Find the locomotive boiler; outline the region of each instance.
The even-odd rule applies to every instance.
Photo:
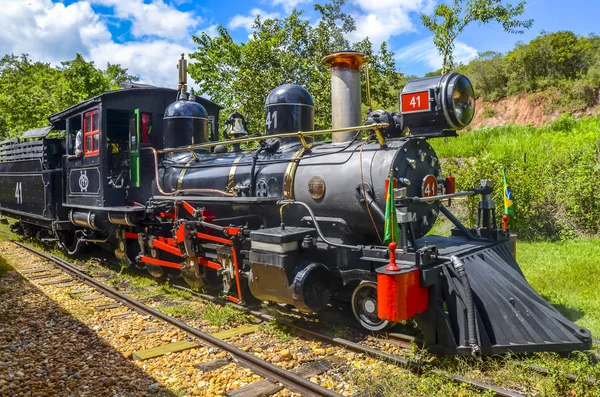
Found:
[[[399,114],[370,108],[365,121],[361,114],[361,69],[369,59],[356,52],[339,52],[324,58],[331,68],[332,130],[314,131],[314,101],[307,89],[291,83],[274,88],[265,100],[265,135],[249,135],[245,118],[236,111],[225,120],[224,139],[219,138],[218,123],[219,107],[187,90],[184,58],[179,61],[179,89],[137,88],[104,94],[49,117],[54,128],[66,130],[66,152],[60,161],[48,162],[42,149],[39,163],[32,156],[26,164],[0,156],[0,183],[11,187],[15,168],[48,183],[44,185],[22,184],[24,194],[16,204],[11,197],[0,197],[0,211],[20,219],[20,231],[57,242],[68,254],[76,254],[87,244],[99,244],[113,251],[121,265],[146,269],[155,277],[182,277],[191,287],[220,295],[233,302],[251,305],[266,301],[290,305],[305,313],[317,313],[330,305],[349,305],[358,323],[367,330],[380,331],[414,318],[429,349],[440,354],[491,354],[513,352],[585,350],[591,347],[591,333],[569,321],[532,289],[521,272],[515,258],[515,241],[507,227],[497,227],[491,180],[483,180],[469,191],[455,192],[453,177],[443,174],[440,162],[428,139],[453,136],[473,120],[476,99],[468,77],[455,73],[409,82],[399,96]],[[444,204],[444,200],[460,196],[480,196],[477,226],[466,228]],[[440,215],[455,225],[449,238],[428,234]],[[74,155],[70,140],[81,129],[85,139],[82,157]],[[386,224],[397,223],[398,233],[388,240],[385,235]],[[45,202],[33,197],[36,189],[43,189]],[[317,139],[331,135],[331,141]]]

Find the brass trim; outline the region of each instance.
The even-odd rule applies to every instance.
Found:
[[[244,154],[243,154],[239,156],[233,161],[233,162],[231,166],[228,178],[228,183],[226,188],[225,191],[229,192],[233,192],[235,175],[238,163],[239,163],[244,156]]]
[[[231,145],[235,144],[260,141],[273,138],[306,137],[324,134],[331,134],[339,132],[344,132],[360,130],[371,130],[382,129],[388,127],[389,123],[376,123],[378,124],[355,126],[333,129],[303,132],[303,131],[296,132],[271,135],[258,136],[212,142],[181,147],[158,150],[147,148],[142,149],[153,150],[158,154],[179,152],[197,149],[205,149],[220,145]]]
[[[311,147],[311,145],[309,145],[305,139],[306,138],[302,135],[299,135],[299,138],[304,148],[307,149]]]
[[[284,199],[291,200],[293,199],[293,188],[295,173],[298,165],[298,161],[294,161],[298,159],[303,155],[306,150],[307,149],[303,147],[294,153],[288,165],[284,174],[283,181],[283,193]]]
[[[194,160],[193,158],[187,162],[180,172],[180,174],[177,183],[177,190],[181,190],[184,176],[188,168]]]
[[[375,130],[375,131],[377,139],[378,140],[381,147],[383,147],[386,145],[385,140],[381,132],[377,127]]]

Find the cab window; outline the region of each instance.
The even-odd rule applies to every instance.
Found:
[[[84,155],[89,156],[98,155],[100,147],[99,131],[99,127],[98,110],[94,110],[84,114]]]

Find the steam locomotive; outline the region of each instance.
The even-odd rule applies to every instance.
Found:
[[[291,305],[309,314],[341,301],[349,302],[356,320],[367,330],[381,331],[407,319],[415,319],[430,350],[439,354],[493,354],[514,352],[586,350],[591,346],[591,333],[566,319],[529,286],[515,259],[515,238],[506,227],[497,227],[490,179],[466,192],[455,192],[453,177],[444,177],[439,160],[427,139],[453,136],[472,121],[475,108],[474,90],[466,76],[455,73],[408,82],[399,97],[401,113],[370,110],[364,123],[361,114],[361,69],[368,59],[356,52],[339,52],[323,59],[331,66],[332,130],[314,131],[314,103],[310,93],[297,84],[285,84],[273,89],[266,99],[266,134],[252,137],[246,130],[247,120],[237,111],[225,121],[225,140],[219,140],[219,105],[186,90],[186,59],[179,60],[179,88],[134,87],[105,93],[49,116],[51,126],[28,131],[20,137],[0,142],[0,213],[19,220],[13,227],[23,234],[57,244],[69,255],[76,255],[87,243],[109,248],[123,267],[138,266],[156,277],[182,277],[192,288],[210,291],[236,303],[247,304],[268,301]],[[468,229],[444,206],[444,200],[459,196],[480,196],[477,227]],[[450,237],[427,235],[440,213],[455,225]],[[385,222],[395,218],[400,232],[388,246],[382,241]],[[63,139],[49,137],[50,130],[66,131]],[[315,137],[331,134],[331,141],[317,141]]]

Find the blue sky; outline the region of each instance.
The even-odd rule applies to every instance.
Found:
[[[120,63],[145,82],[169,86],[176,84],[175,63],[180,53],[189,53],[195,49],[190,37],[203,31],[214,35],[218,24],[226,26],[236,41],[246,41],[251,31],[251,23],[258,12],[264,17],[284,17],[294,7],[305,10],[305,16],[315,23],[317,16],[313,10],[314,0],[31,0],[2,0],[0,11],[0,53],[29,53],[31,57],[55,64],[63,60],[72,59],[78,51],[101,67],[108,62]],[[369,36],[376,45],[385,40],[396,54],[398,70],[407,74],[422,75],[440,66],[440,58],[432,45],[431,34],[420,25],[419,12],[430,12],[439,2],[448,0],[348,0],[344,10],[354,16],[358,29],[349,36],[352,41]],[[469,26],[458,39],[455,58],[466,63],[480,52],[490,50],[505,52],[513,48],[517,41],[529,41],[543,31],[571,30],[581,35],[598,32],[596,20],[600,12],[600,0],[528,0],[523,18],[534,18],[534,27],[523,35],[507,35],[499,25]]]

